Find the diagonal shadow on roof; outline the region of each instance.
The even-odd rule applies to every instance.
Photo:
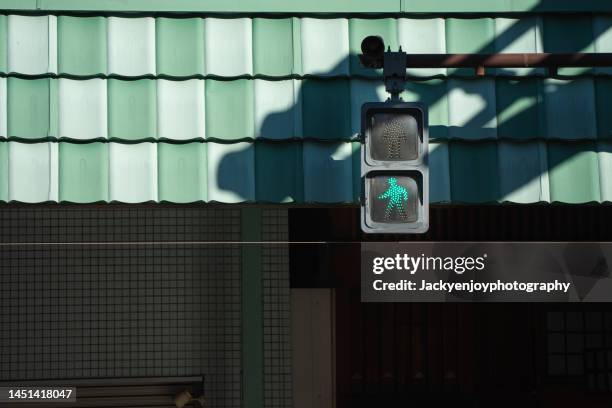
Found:
[[[551,134],[558,126],[544,120],[546,102],[567,97],[570,84],[579,80],[577,76],[568,77],[569,83],[559,82],[542,90],[538,78],[549,78],[541,68],[513,75],[504,70],[488,71],[485,78],[476,77],[465,70],[454,72],[442,79],[443,85],[452,82],[453,87],[429,86],[431,78],[412,78],[407,85],[411,95],[431,107],[448,98],[451,92],[459,92],[482,99],[482,108],[458,126],[434,124],[429,128],[434,140],[447,148],[433,148],[430,154],[430,164],[449,162],[450,197],[453,202],[496,202],[535,183],[548,172],[553,172],[588,156],[590,161],[601,151],[610,153],[611,145],[599,143],[584,133],[567,137]],[[255,143],[255,150],[263,145],[286,146],[293,144],[299,148],[293,159],[284,161],[292,166],[303,166],[305,144],[329,147],[331,142],[348,142],[347,128],[351,128],[351,108],[340,94],[335,98],[331,88],[343,89],[350,86],[349,81],[356,79],[335,75],[339,67],[355,63],[357,55],[350,55],[343,59],[331,70],[318,76],[300,79],[300,93],[295,100],[300,101],[307,99],[312,107],[314,98],[319,97],[318,105],[305,117],[303,104],[297,103],[288,109],[269,114],[256,132],[259,138]],[[296,180],[275,186],[266,184],[302,171],[288,168],[286,175],[280,175],[278,166],[254,166],[257,170],[255,186],[266,190],[264,201],[283,202],[287,200],[325,202],[357,201],[357,194],[352,194],[352,200],[347,200],[346,186],[333,185],[347,174],[326,173],[346,169],[337,161],[347,160],[351,163],[353,180],[359,176],[359,149],[352,149],[350,159],[335,150],[322,148],[316,150],[327,157],[317,161],[319,169],[310,173],[318,176],[318,180]],[[220,188],[233,192],[247,201],[252,199],[245,182],[232,171],[236,165],[243,162],[249,153],[245,151],[229,153],[220,160],[218,172]],[[516,102],[510,91],[507,98],[483,98],[474,85],[485,81],[514,85],[530,85],[534,93],[532,102],[516,108]],[[508,46],[524,34],[528,28],[526,24],[513,24],[477,52],[486,53]],[[299,141],[272,141],[267,139],[278,133],[279,124],[290,123],[303,116],[303,138]],[[524,170],[533,165],[527,161],[521,164],[520,151],[528,152],[526,141],[531,141],[531,149],[540,149],[546,159],[539,169]],[[566,180],[574,184],[579,196],[600,197],[598,180]],[[514,159],[503,165],[516,167],[503,170],[513,175],[500,182],[500,148],[502,144],[516,149]],[[578,52],[591,46],[601,32],[595,32],[590,40],[572,39],[572,51]],[[360,90],[359,98],[365,102],[381,100],[373,86]],[[305,190],[313,191],[311,183],[319,183],[317,196],[322,196],[322,200],[313,199],[312,194],[303,195]],[[453,162],[453,152],[464,155],[462,162]],[[463,177],[458,183],[462,188],[458,191],[452,191],[453,183]],[[380,78],[360,79],[375,84]],[[487,133],[492,123],[496,123],[497,130]],[[260,191],[255,191],[255,199],[262,201]],[[359,183],[352,183],[353,191],[359,191]],[[327,129],[329,134],[320,134],[321,129]],[[597,123],[590,123],[590,127],[597,129]],[[256,161],[264,158],[255,153]],[[572,202],[571,193],[567,200],[558,200]],[[550,190],[556,188],[550,180]],[[595,111],[591,119],[596,122]],[[565,171],[558,174],[570,175]],[[471,131],[478,137],[471,137]],[[288,151],[279,148],[278,152]]]

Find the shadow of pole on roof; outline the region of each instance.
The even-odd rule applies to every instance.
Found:
[[[563,165],[588,152],[598,152],[596,140],[582,139],[585,135],[576,135],[576,139],[585,143],[572,143],[571,147],[563,148],[562,143],[547,142],[545,99],[550,100],[562,95],[562,85],[544,92],[534,74],[542,72],[533,70],[513,77],[494,75],[503,72],[491,70],[486,78],[453,74],[441,80],[438,86],[431,85],[437,81],[424,81],[428,78],[411,78],[407,84],[408,91],[430,108],[448,98],[450,93],[460,91],[469,96],[481,97],[482,109],[463,121],[462,126],[452,126],[438,123],[430,117],[430,136],[433,141],[448,145],[448,152],[438,147],[430,152],[430,164],[449,162],[454,149],[461,144],[464,152],[472,151],[474,159],[491,165],[499,163],[497,143],[502,140],[520,148],[521,141],[539,140],[539,149],[549,149],[549,144],[556,144],[560,149],[547,157],[547,163],[540,163],[540,169],[516,168],[511,177],[505,177],[503,186],[499,186],[499,168],[489,168],[489,174],[470,174],[471,169],[479,169],[472,163],[450,163],[449,174],[451,188],[455,177],[468,177],[462,183],[468,185],[467,192],[453,192],[449,198],[453,201],[470,201],[470,193],[474,202],[501,201],[510,194],[536,182],[543,173]],[[300,180],[304,170],[304,145],[328,146],[331,141],[348,143],[353,131],[351,101],[345,98],[352,90],[350,82],[358,79],[336,75],[338,68],[357,62],[355,54],[341,60],[326,76],[300,78],[299,94],[295,98],[296,103],[290,108],[267,115],[256,132],[257,142],[243,150],[226,154],[219,163],[217,184],[220,189],[228,191],[245,201],[285,202],[290,201],[303,202],[314,198],[303,194],[312,180]],[[327,192],[332,196],[347,197],[346,186],[337,186],[338,181],[346,180],[346,167],[337,162],[342,155],[332,150],[323,148],[318,152],[327,156],[313,164],[339,173],[328,173],[329,177],[318,177],[320,191]],[[509,84],[530,85],[530,102],[516,109],[516,98],[500,98],[496,89],[494,98],[487,98],[472,85],[479,81],[493,81],[492,87],[499,88],[501,83]],[[529,25],[515,23],[482,47],[478,52],[487,53],[511,44],[526,32]],[[359,177],[359,149],[351,149],[351,157],[346,157],[352,174],[352,202],[357,202],[360,183],[354,180]],[[382,83],[381,78],[360,78],[360,81],[371,82],[373,86],[360,87],[359,101],[380,101],[375,88]],[[294,154],[292,158],[261,166],[260,160],[275,160],[268,156],[257,154],[264,144],[269,150]],[[292,140],[270,140],[279,138],[279,129],[285,129],[301,117],[303,134],[292,134]],[[589,42],[573,44],[577,52],[593,44],[594,38]],[[255,174],[248,175],[251,154],[255,157]],[[247,187],[248,179],[253,176],[256,192]],[[470,132],[485,136],[486,141],[471,137]],[[319,169],[316,175],[325,176],[326,172]],[[293,143],[296,149],[283,149]],[[600,184],[598,179],[586,184]],[[491,181],[498,185],[485,185]],[[489,128],[496,126],[496,132]],[[280,178],[286,182],[277,183]],[[447,86],[452,80],[452,88]],[[524,129],[530,129],[526,135]]]

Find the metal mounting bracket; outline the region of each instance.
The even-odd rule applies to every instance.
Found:
[[[406,61],[407,55],[400,47],[398,52],[394,52],[389,49],[384,53],[383,68],[383,72],[386,91],[391,94],[391,100],[396,101],[400,100],[399,94],[404,91],[406,79]]]

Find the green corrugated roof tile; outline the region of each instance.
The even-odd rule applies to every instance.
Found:
[[[8,17],[5,15],[0,15],[0,72],[7,72],[8,70],[7,56],[8,54],[7,50],[8,46],[7,42],[8,34]]]
[[[155,19],[150,17],[134,18],[109,17],[107,25],[108,45],[108,73],[126,76],[137,76],[152,75],[156,73],[156,63]]]
[[[118,143],[110,143],[109,148],[109,200],[128,203],[139,203],[158,200],[158,176],[157,143],[124,144]]]
[[[585,142],[580,144],[553,142],[548,144],[548,160],[550,191],[550,202],[576,203],[597,202],[601,200],[599,179],[600,180],[597,149],[595,142]]]
[[[507,18],[498,17],[494,20],[495,24],[495,52],[502,53],[534,53],[543,52],[542,21],[539,17]],[[503,68],[492,71],[498,74],[509,75],[513,75],[544,74],[544,70],[540,69],[522,68]]]
[[[329,76],[336,75],[349,75],[349,62],[347,58],[349,54],[349,38],[348,19],[343,18],[335,19],[302,18],[301,23],[301,48],[302,74],[307,75]]]
[[[601,202],[612,202],[612,177],[608,176],[612,173],[612,143],[606,141],[606,142],[598,142],[598,155],[599,175],[601,195]]]
[[[500,196],[499,201],[521,203],[529,203],[545,201],[548,194],[542,184],[541,175],[547,173],[546,163],[542,162],[544,143],[522,143],[500,142],[498,146],[498,164]]]
[[[435,18],[431,19],[399,19],[397,23],[398,27],[398,42],[407,53],[443,54],[447,52],[445,20],[442,18]],[[407,70],[408,75],[421,76],[426,76],[445,75],[448,71],[444,68],[418,68],[416,69],[412,68]]]
[[[597,111],[596,110],[597,124],[597,134],[599,139],[612,139],[612,114],[609,113],[612,106],[612,79],[602,77],[595,80],[596,105]]]
[[[294,74],[325,76],[376,75],[375,71],[365,70],[358,64],[356,56],[362,38],[369,34],[381,34],[393,48],[400,43],[407,52],[538,52],[543,50],[557,52],[590,51],[604,52],[610,49],[612,17],[606,16],[589,16],[571,17],[556,15],[485,18],[304,18],[209,18],[130,17],[32,16],[10,15],[0,17],[0,70],[28,75],[61,74],[80,76],[113,74],[127,77],[165,75],[179,77],[207,75],[224,77],[259,76],[284,77]],[[504,69],[489,72],[515,75],[544,74],[544,70]],[[444,69],[416,69],[408,72],[419,77],[446,74]],[[583,69],[561,69],[562,76],[581,73]],[[569,23],[576,34],[568,37],[562,35]],[[452,70],[451,73],[472,74],[472,70]],[[596,71],[611,73],[610,69],[603,68]]]
[[[100,138],[107,139],[107,81],[102,79],[79,80],[59,79],[58,88],[59,97],[58,110],[58,136],[63,138],[91,140]]]
[[[73,75],[94,75],[107,73],[107,42],[106,27],[107,19],[103,17],[87,17],[57,16],[58,72]]]
[[[0,201],[9,201],[9,196],[8,192],[9,186],[9,175],[8,170],[9,166],[8,164],[9,154],[8,149],[9,143],[0,141]]]
[[[452,18],[446,19],[446,51],[449,53],[491,53],[495,52],[495,27],[493,18],[464,19]],[[449,74],[473,75],[474,69],[448,69]]]
[[[445,80],[434,79],[434,80],[419,82],[411,82],[407,84],[406,89],[403,95],[405,100],[421,102],[428,107],[429,121],[429,135],[430,139],[446,139],[449,135],[449,115],[448,92],[447,84]]]
[[[285,139],[301,136],[301,110],[297,104],[297,98],[299,91],[295,80],[270,81],[257,79],[259,80],[254,80],[254,105],[255,137],[270,139]]]
[[[360,130],[360,109],[363,102],[385,100],[387,95],[381,82],[375,79],[289,79],[285,80],[243,79],[224,81],[212,79],[165,80],[142,79],[134,80],[93,78],[89,79],[48,78],[28,79],[10,77],[0,79],[0,138],[39,140],[56,137],[80,140],[112,139],[130,141],[164,139],[180,141],[209,139],[228,141],[257,138],[278,140],[296,138],[345,140],[357,137]],[[606,77],[594,78],[555,79],[488,77],[483,79],[465,78],[432,79],[407,83],[403,99],[422,102],[429,107],[431,132],[433,139],[530,139],[544,138],[557,139],[610,138],[612,134],[607,113],[610,96],[610,79]]]
[[[177,77],[200,75],[204,75],[204,20],[200,18],[189,18],[181,19],[160,17],[156,19],[156,63],[157,73]]]
[[[0,71],[29,75],[66,74],[67,78],[0,78],[0,138],[9,137],[10,142],[0,142],[0,200],[32,202],[51,201],[191,202],[195,201],[354,202],[359,198],[359,143],[349,142],[358,136],[361,103],[387,98],[381,82],[358,67],[350,56],[358,50],[360,37],[377,33],[413,52],[528,51],[555,48],[561,52],[577,49],[609,51],[612,19],[606,15],[578,19],[578,35],[566,43],[554,38],[568,20],[556,15],[502,18],[353,19],[349,18],[214,18],[17,16],[0,17]],[[441,78],[408,83],[404,99],[425,102],[430,108],[431,196],[433,202],[467,202],[610,201],[612,188],[610,142],[601,142],[612,135],[609,117],[610,78],[589,76],[567,80],[531,78]],[[85,141],[112,139],[111,143],[20,143],[57,138]],[[528,69],[490,72],[517,75],[547,73]],[[409,74],[432,76],[446,73],[442,70],[418,70]],[[280,142],[252,142],[254,138],[284,140]],[[122,78],[88,78],[113,73]],[[172,78],[132,79],[160,75]],[[562,70],[565,75],[582,71]]]
[[[11,77],[7,79],[7,94],[6,98],[7,102],[7,129],[8,135],[25,139],[38,139],[45,138],[51,135],[50,128],[51,119],[50,114],[51,110],[50,105],[50,79],[46,78],[32,80],[28,80]]]
[[[485,142],[468,144],[452,142],[449,146],[449,165],[451,185],[451,197],[453,201],[464,202],[479,202],[483,203],[496,201],[500,199],[497,142]]]
[[[544,90],[547,132],[548,138],[563,139],[597,139],[597,127],[594,82],[589,78],[570,81],[554,79],[544,79]]]
[[[595,16],[593,19],[593,24],[594,46],[595,52],[602,53],[608,53],[612,52],[612,16]],[[608,75],[612,74],[612,67],[600,67],[595,69],[595,72]]]
[[[162,143],[158,144],[158,166],[159,200],[177,203],[187,203],[199,201],[207,201],[207,156],[206,152],[207,144],[199,142],[194,143],[178,144]]]
[[[456,79],[450,79],[447,90],[448,96],[449,122],[449,137],[463,139],[489,139],[497,137],[496,96],[495,95],[495,81],[491,79],[484,79],[480,80],[468,79],[464,80]]]
[[[58,143],[9,143],[8,150],[8,195],[9,201],[16,201],[28,203],[34,203],[58,200]]]
[[[364,103],[369,102],[380,102],[384,101],[388,98],[388,94],[386,93],[384,84],[380,81],[376,80],[355,79],[350,81],[350,100],[351,110],[350,114],[351,122],[351,134],[355,136],[359,135],[361,131],[361,108]]]
[[[255,146],[255,175],[256,195],[257,201],[278,203],[285,202],[304,202],[303,185],[303,172],[302,145],[299,143],[257,143]]]
[[[213,143],[209,143],[207,149],[208,157],[207,161],[208,167],[208,200],[216,202],[231,203],[255,201],[255,163],[254,165],[255,156],[253,143],[241,142],[229,144]]]
[[[277,77],[285,76],[293,72],[294,57],[293,52],[293,24],[292,19],[288,18],[284,19],[273,19],[255,18],[252,23],[253,39],[253,73],[266,76]]]
[[[449,162],[449,147],[448,143],[443,143],[429,142],[429,177],[430,183],[429,190],[431,202],[451,202],[451,187]]]
[[[231,81],[208,81],[205,89],[206,99],[206,139],[237,140],[235,139],[253,138],[254,134],[254,109],[253,105],[254,97],[253,81],[244,79]]]
[[[156,81],[148,79],[130,81],[108,80],[108,137],[125,140],[138,140],[155,138],[157,130]]]
[[[4,139],[8,136],[7,113],[8,115],[7,102],[7,78],[0,78],[0,140]]]
[[[306,80],[302,82],[300,91],[302,98],[302,104],[303,136],[307,138],[323,139],[346,139],[352,137],[351,126],[350,90],[349,81],[344,79],[335,79],[326,81]]]
[[[563,16],[552,15],[543,17],[543,24],[544,52],[554,53],[595,52],[594,41],[593,22],[591,17],[587,16]],[[585,68],[560,68],[557,74],[564,75],[576,75],[591,71],[591,69]],[[571,35],[567,35],[568,30],[571,26]]]
[[[7,47],[8,71],[24,74],[33,75],[43,74],[55,71],[57,61],[56,26],[56,16],[29,16],[9,15],[7,29]]]
[[[109,200],[108,181],[109,169],[108,144],[95,142],[85,144],[59,143],[59,200],[80,203],[89,203]]]
[[[205,81],[194,79],[184,81],[156,80],[157,90],[157,137],[161,139],[180,140],[204,139],[205,135]]]
[[[131,203],[152,201],[181,202],[215,201],[228,203],[258,201],[262,202],[357,203],[360,189],[360,151],[358,142],[340,142],[291,141],[287,142],[243,142],[227,144],[214,142],[175,144],[166,142],[127,144],[113,142],[101,143],[44,142],[40,143],[0,142],[0,193],[0,200],[28,202],[61,201],[80,203],[111,201]],[[612,147],[610,142],[556,142],[533,141],[526,142],[494,141],[477,142],[452,141],[430,143],[430,184],[431,202],[562,202],[579,203],[612,201],[612,181],[609,176],[612,165]]]
[[[352,147],[350,142],[331,143],[316,142],[303,145],[304,181],[304,194],[306,202],[325,203],[332,203],[353,202],[353,172]]]
[[[521,80],[509,79],[496,79],[496,106],[498,123],[497,128],[498,137],[505,139],[532,139],[545,134],[542,128],[543,124],[542,117],[543,113],[543,99],[541,96],[541,87],[539,79],[525,79]]]
[[[234,77],[248,75],[252,75],[253,62],[252,19],[246,18],[220,19],[216,18],[208,18],[205,22],[205,52],[206,74],[223,77]]]

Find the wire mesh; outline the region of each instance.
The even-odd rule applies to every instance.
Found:
[[[29,207],[23,208],[6,208],[0,211],[0,243],[9,245],[0,245],[0,380],[18,380],[111,377],[206,376],[205,390],[212,407],[240,407],[241,361],[241,252],[238,244],[197,245],[204,241],[240,241],[240,210],[180,208],[109,206],[102,208]]]
[[[262,253],[264,340],[264,407],[269,408],[288,408],[292,406],[291,348],[290,329],[290,317],[289,256],[289,245],[285,243],[263,244]],[[262,213],[262,241],[267,242],[287,242],[289,237],[288,218],[287,210],[279,209],[265,209]]]

